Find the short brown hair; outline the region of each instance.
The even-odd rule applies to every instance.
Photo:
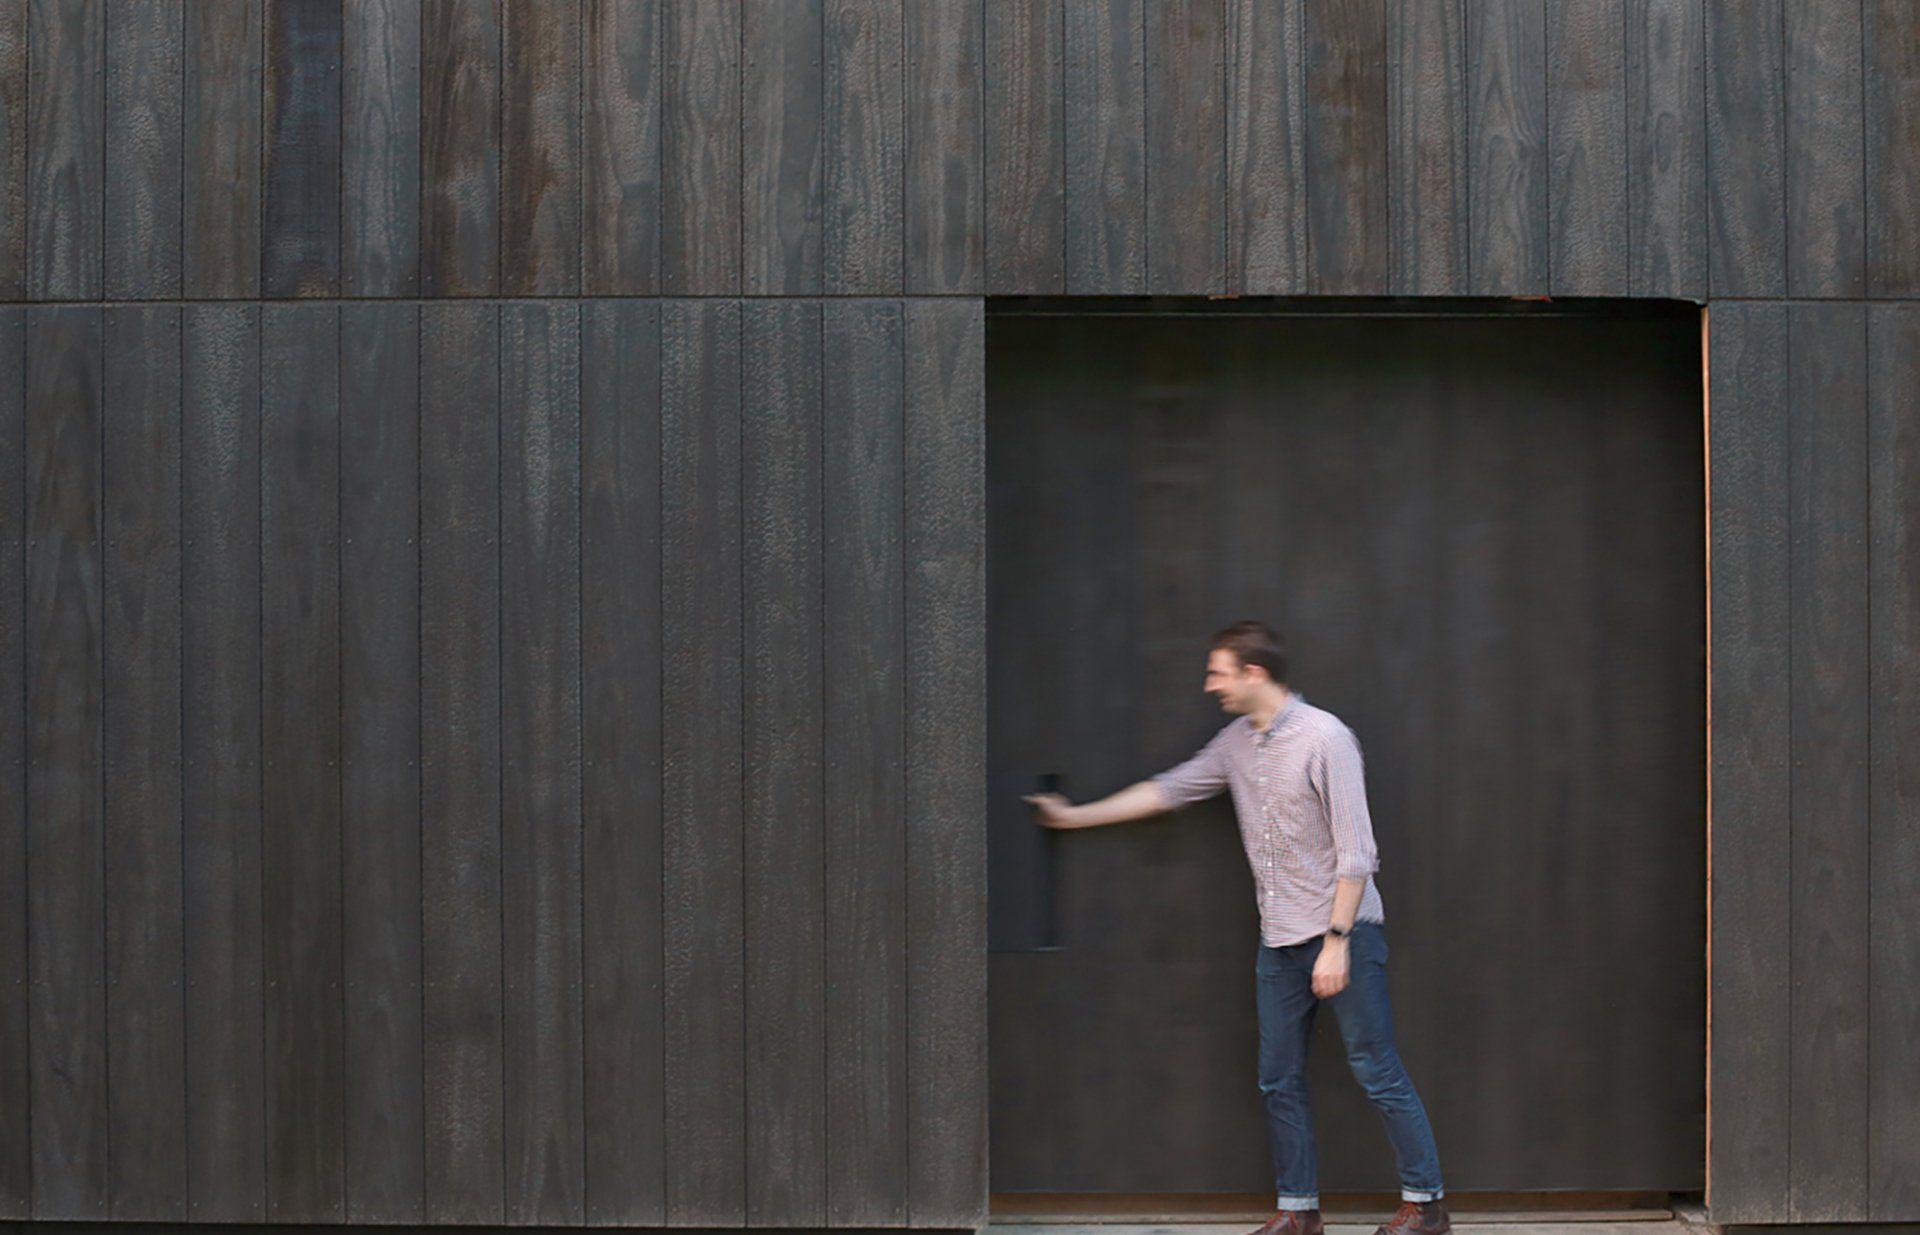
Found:
[[[1256,665],[1264,669],[1276,684],[1287,684],[1287,660],[1282,637],[1263,623],[1248,620],[1238,622],[1216,633],[1208,650],[1225,649],[1232,653],[1243,666]]]

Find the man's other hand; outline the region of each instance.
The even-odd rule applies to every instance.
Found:
[[[1324,999],[1338,994],[1348,986],[1350,971],[1349,948],[1347,942],[1326,938],[1315,963],[1312,978],[1312,989],[1315,996]]]

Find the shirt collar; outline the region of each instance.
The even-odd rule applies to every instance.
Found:
[[[1304,703],[1304,697],[1297,691],[1290,691],[1287,701],[1275,712],[1266,730],[1255,728],[1253,718],[1249,716],[1246,722],[1257,736],[1262,736],[1279,730],[1283,723],[1295,713],[1297,705]]]

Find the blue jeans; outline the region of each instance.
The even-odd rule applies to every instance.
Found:
[[[1276,947],[1260,944],[1256,967],[1259,1032],[1259,1087],[1264,1097],[1280,1208],[1300,1210],[1318,1208],[1317,1158],[1307,1077],[1308,1046],[1320,999],[1312,993],[1311,978],[1323,941],[1318,937],[1295,945]],[[1328,1000],[1338,1020],[1352,1074],[1381,1117],[1395,1156],[1404,1200],[1429,1201],[1444,1196],[1438,1153],[1425,1109],[1399,1057],[1395,1042],[1385,965],[1389,953],[1381,924],[1356,921],[1349,946],[1349,986]]]

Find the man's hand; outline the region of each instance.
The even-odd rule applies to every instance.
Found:
[[[1315,996],[1324,999],[1338,994],[1348,986],[1350,972],[1348,942],[1344,939],[1328,936],[1323,941],[1323,945],[1316,961],[1312,977],[1312,989]]]
[[[1062,795],[1055,793],[1042,793],[1023,796],[1023,800],[1036,809],[1036,821],[1043,826],[1059,829],[1077,826],[1071,820],[1072,804]]]

